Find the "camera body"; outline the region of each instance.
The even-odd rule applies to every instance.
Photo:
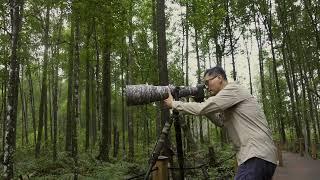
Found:
[[[147,104],[158,101],[164,100],[169,97],[169,91],[175,97],[181,98],[182,97],[186,97],[190,96],[193,97],[196,102],[202,102],[204,99],[204,92],[205,86],[201,84],[197,85],[196,87],[184,86],[175,86],[171,85],[165,86],[158,86],[150,85],[141,84],[137,85],[127,85],[125,91],[126,91],[126,95],[127,105],[130,106]]]

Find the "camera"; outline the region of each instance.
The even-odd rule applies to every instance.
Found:
[[[202,102],[204,99],[204,92],[205,86],[202,84],[197,85],[196,87],[186,86],[175,86],[171,85],[165,86],[158,86],[142,84],[138,84],[140,85],[127,85],[125,90],[127,105],[130,106],[147,104],[158,101],[164,100],[168,98],[169,96],[169,91],[175,97],[181,98],[182,97],[186,97],[190,96],[193,97],[196,102]]]

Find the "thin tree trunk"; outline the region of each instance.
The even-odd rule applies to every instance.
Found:
[[[3,179],[8,180],[14,178],[14,174],[13,159],[15,151],[16,124],[17,118],[18,93],[19,81],[19,63],[17,50],[18,52],[19,33],[20,31],[23,6],[23,1],[14,0],[10,0],[10,6],[11,32],[12,36],[11,43],[11,53],[9,69],[8,93],[7,96],[8,101],[7,108],[6,127],[5,134],[4,153],[3,166],[4,166]]]
[[[265,25],[269,32],[269,37],[271,45],[272,58],[273,64],[273,68],[276,88],[277,100],[276,100],[278,107],[277,105],[276,112],[277,118],[279,125],[278,129],[281,136],[281,142],[282,144],[286,143],[286,139],[285,130],[283,119],[284,119],[282,109],[283,111],[282,99],[280,89],[279,79],[277,70],[277,66],[275,56],[273,41],[272,21],[271,5],[271,0],[270,0],[269,9],[269,17]]]
[[[2,128],[4,127],[3,125],[5,122],[5,118],[4,116],[6,109],[5,110],[6,106],[5,108],[6,95],[3,93],[5,92],[4,88],[6,88],[7,81],[3,81],[1,84],[1,102],[0,117],[1,125],[0,123],[1,128],[0,130],[2,142],[1,141],[1,146],[2,148],[4,144],[4,137],[3,139],[4,133],[2,132],[4,132]],[[1,149],[3,152],[3,148]],[[5,78],[6,77],[2,78],[5,79]]]
[[[249,79],[250,89],[250,94],[253,94],[252,80],[251,73],[251,68],[250,59],[251,51],[249,55],[249,52],[247,44],[247,42],[244,38],[245,44],[247,58],[248,68]],[[251,48],[252,46],[252,41],[251,43]],[[251,49],[252,51],[252,48]]]
[[[305,61],[306,60],[302,61],[303,65],[302,63],[304,73],[303,77],[306,85],[306,88],[309,106],[308,105],[309,118],[310,118],[309,120],[312,124],[312,126],[314,130],[314,138],[317,142],[318,137],[317,136],[315,122],[315,116],[313,104],[313,98],[310,89],[311,89],[308,75],[309,73],[309,77],[312,72],[311,73],[307,71]],[[308,132],[310,132],[310,146],[312,141],[311,136],[311,131],[309,130]],[[308,59],[308,57],[305,58]],[[310,129],[310,127],[308,128]]]
[[[73,104],[72,106],[74,110],[74,117],[72,120],[72,155],[74,162],[74,180],[78,179],[78,144],[77,125],[80,121],[80,107],[79,103],[81,95],[80,94],[79,88],[80,82],[80,34],[80,20],[79,9],[74,7],[73,8],[73,12],[75,19],[75,45],[74,72],[74,95]]]
[[[47,145],[48,137],[48,97],[49,99],[48,94],[48,93],[49,92],[44,92],[46,93],[44,101],[44,110],[43,114],[44,118],[43,116],[44,128],[44,140],[46,145]],[[46,84],[47,88],[46,86],[47,91],[48,91],[48,84]],[[49,90],[50,88],[50,83],[49,85]],[[47,79],[48,81],[48,78]]]
[[[304,76],[303,67],[304,56],[303,55],[303,46],[301,42],[300,36],[297,34],[296,33],[295,43],[296,57],[298,61],[298,70],[299,72],[301,85],[302,95],[302,119],[304,122],[303,130],[304,129],[305,148],[306,146],[305,151],[307,157],[308,155],[308,148],[307,148],[310,143],[310,130],[309,119],[307,115],[306,92],[306,88],[305,86],[306,84]],[[292,14],[292,19],[295,24],[297,24],[296,15],[294,14]]]
[[[186,41],[185,58],[185,86],[189,86],[189,4],[190,3],[186,2],[186,8],[185,27]],[[186,124],[186,125],[190,132],[191,130],[190,121],[189,115],[185,116]],[[190,151],[192,147],[191,144],[188,143],[188,139],[185,135],[187,142],[187,151]],[[187,98],[187,101],[189,101],[189,98]],[[192,136],[192,134],[190,133],[191,138]],[[183,125],[182,128],[184,128]]]
[[[185,61],[185,67],[186,65],[185,70],[186,74],[185,83],[186,86],[189,86],[189,61],[188,63],[189,59],[189,19],[188,21],[189,17],[189,5],[187,1],[186,6],[186,18],[185,27],[186,39],[186,43],[185,58],[186,58]]]
[[[298,125],[299,133],[300,136],[297,138],[301,138],[303,137],[302,133],[302,129],[301,120],[302,120],[301,115],[301,111],[300,113],[299,108],[301,105],[300,100],[298,92],[298,85],[295,70],[296,72],[295,63],[293,57],[293,53],[291,49],[293,49],[293,47],[296,47],[292,44],[290,44],[294,41],[291,38],[290,34],[287,34],[287,43],[288,49],[287,47],[288,53],[288,60],[289,66],[288,64],[289,70],[289,72],[291,72],[292,81],[294,93],[295,103],[295,107],[297,107],[297,121]]]
[[[48,97],[49,95],[48,99],[49,103],[48,101],[49,109],[48,108],[47,113],[49,113],[49,120],[50,126],[49,124],[50,134],[50,141],[53,142],[53,114],[52,101],[52,97],[53,81],[54,65],[53,61],[52,63],[51,61],[51,67],[49,71],[49,80],[48,84],[49,82]]]
[[[98,158],[101,160],[105,161],[109,161],[109,153],[111,141],[110,142],[111,136],[111,126],[110,128],[111,122],[111,71],[110,73],[111,67],[110,57],[111,55],[111,50],[110,35],[109,35],[111,28],[109,24],[107,24],[105,28],[104,41],[103,59],[104,59],[103,67],[102,86],[103,93],[102,102],[102,122],[101,137],[100,152]],[[111,23],[110,21],[106,21],[106,23]]]
[[[54,74],[53,91],[53,161],[56,161],[57,159],[57,135],[58,137],[57,130],[57,126],[58,118],[57,120],[58,108],[58,66],[59,62],[58,58],[56,58],[56,62],[54,66]],[[57,57],[59,57],[59,48],[57,48]],[[59,30],[59,34],[60,36],[61,29]],[[59,40],[58,41],[59,43]]]
[[[226,18],[226,24],[228,31],[229,34],[228,35],[230,43],[231,52],[232,62],[233,71],[232,76],[233,76],[233,80],[236,81],[237,74],[236,71],[235,66],[234,49],[233,39],[233,35],[230,19],[230,15],[229,11],[230,7],[229,0],[227,0],[226,5],[227,12],[225,13],[227,13]]]
[[[85,150],[87,151],[90,145],[89,138],[91,133],[90,130],[91,115],[90,106],[90,69],[91,71],[90,62],[89,46],[91,34],[91,28],[89,24],[88,23],[88,28],[86,38],[86,59],[86,87],[85,91],[86,101],[86,135],[85,146]]]
[[[313,97],[313,104],[315,117],[315,121],[314,122],[316,126],[318,131],[314,132],[319,134],[317,136],[319,140],[320,136],[319,118],[318,111],[319,113],[317,106],[318,102],[320,98],[320,95],[318,98],[315,94]],[[317,88],[316,89],[315,79],[312,72],[311,66],[308,66],[309,70],[309,74],[312,86],[314,91],[311,91],[311,86],[309,90],[309,92],[310,90],[312,94]],[[320,141],[318,140],[317,139],[316,144]]]
[[[4,69],[5,74],[4,83],[3,104],[4,111],[3,116],[2,133],[2,150],[4,153],[5,137],[6,127],[7,112],[8,114],[7,109],[7,90],[9,77],[8,70],[8,64],[9,63],[5,62],[5,71]]]
[[[121,115],[122,113],[122,155],[123,159],[126,159],[126,137],[125,139],[126,131],[126,126],[125,109],[126,106],[125,101],[124,89],[125,87],[124,73],[125,71],[124,67],[125,63],[125,53],[124,51],[121,60],[121,93],[122,111]],[[123,38],[123,42],[125,45],[125,38]]]
[[[119,137],[118,124],[117,126],[118,122],[118,110],[117,112],[118,104],[117,106],[118,102],[118,98],[116,93],[114,102],[113,107],[113,137],[113,157],[117,158],[116,157],[118,156],[119,142]],[[115,82],[115,89],[117,93],[119,90],[117,85]]]
[[[71,25],[70,29],[71,35],[70,34],[69,58],[68,77],[68,89],[67,108],[67,113],[66,132],[66,138],[65,151],[69,152],[71,155],[72,149],[72,128],[73,110],[72,106],[73,100],[73,81],[74,72],[73,68],[74,62],[74,24],[72,16],[70,17]]]
[[[97,36],[97,30],[96,19],[94,19],[94,27],[93,25],[94,31],[94,39],[96,54],[96,69],[95,76],[94,87],[92,87],[92,92],[95,92],[93,96],[92,95],[93,103],[93,108],[92,115],[93,113],[92,122],[92,146],[94,147],[96,143],[97,135],[97,120],[100,116],[99,115],[99,109],[100,103],[99,98],[100,100],[99,91],[100,93],[99,76],[99,50]],[[98,119],[98,124],[100,121]]]
[[[152,53],[153,59],[156,63],[157,57],[157,50],[158,46],[157,41],[157,24],[156,7],[156,0],[152,0],[152,27],[153,35],[152,33],[153,39],[152,41],[153,45],[153,49]],[[156,121],[156,134],[158,138],[161,132],[161,117],[159,116],[157,116]],[[157,109],[159,112],[160,106],[161,105],[157,102],[156,104],[158,108]],[[159,82],[154,82],[157,83]],[[157,67],[156,69],[158,69]]]
[[[286,6],[286,1],[284,1],[280,2],[282,3],[281,5],[279,1],[275,1],[279,4],[277,9],[280,16],[279,20],[281,25],[281,31],[283,36],[283,40],[281,48],[282,52],[283,60],[283,65],[285,73],[286,81],[288,86],[290,99],[291,105],[291,109],[292,117],[294,122],[294,126],[296,134],[297,139],[298,138],[302,137],[301,134],[301,130],[298,123],[296,105],[294,98],[294,94],[290,74],[290,69],[288,63],[290,63],[288,60],[290,57],[287,57],[287,51],[289,55],[290,53],[290,48],[288,43],[289,37],[287,36],[289,36],[288,32],[286,28],[288,26],[286,18],[287,18],[286,11],[287,7]]]
[[[158,52],[158,56],[159,78],[159,85],[168,85],[169,81],[168,80],[167,57],[166,40],[165,13],[165,1],[163,0],[157,0],[157,12],[156,10],[157,18],[157,22]],[[160,103],[161,113],[161,127],[164,127],[165,123],[169,120],[169,109],[164,108],[164,103],[162,102]],[[165,139],[163,154],[168,157],[169,157],[169,160],[170,164],[173,164],[172,155],[170,151],[170,149],[171,143],[169,138]]]
[[[44,38],[44,42],[43,42],[45,47],[44,52],[44,58],[43,71],[42,82],[41,95],[39,111],[39,117],[38,134],[36,146],[35,151],[35,157],[37,158],[39,157],[41,145],[42,135],[43,124],[46,118],[46,112],[45,114],[46,109],[46,105],[47,101],[46,102],[47,96],[47,76],[48,56],[48,50],[49,44],[48,40],[49,36],[49,20],[50,6],[48,2],[46,9],[46,14],[45,27],[44,34],[45,32]]]
[[[282,49],[283,61],[283,65],[284,67],[286,80],[289,91],[290,100],[291,106],[291,112],[294,123],[295,133],[296,131],[296,137],[299,138],[301,137],[301,133],[297,118],[296,113],[296,104],[294,100],[293,90],[291,80],[290,81],[289,69],[287,63],[287,59],[285,50],[284,46],[285,42],[283,42]]]
[[[57,130],[58,122],[58,93],[59,79],[58,75],[59,61],[60,50],[59,45],[61,41],[61,37],[62,25],[63,15],[61,11],[61,13],[59,21],[59,24],[58,35],[56,51],[55,55],[56,57],[54,62],[53,60],[53,97],[52,101],[53,111],[53,161],[56,161],[57,159],[57,140],[58,134]]]
[[[20,102],[21,106],[21,112],[22,110],[21,115],[21,142],[22,146],[24,146],[25,140],[25,129],[24,129],[26,118],[25,114],[26,112],[25,106],[24,93],[23,89],[24,73],[24,67],[25,66],[21,65],[21,80],[19,88],[20,88],[20,92],[19,95],[20,93],[21,104]],[[23,64],[23,62],[20,63]]]
[[[130,28],[128,36],[129,40],[128,54],[127,63],[127,75],[126,84],[134,84],[134,81],[132,73],[130,71],[133,67],[134,62],[133,53],[133,48],[132,21],[133,16],[132,11],[133,5],[133,1],[130,1],[129,20],[129,26]],[[128,159],[129,161],[133,161],[134,157],[134,131],[133,118],[133,114],[132,107],[128,107],[127,110],[127,115],[128,131],[128,135],[129,147],[128,145],[129,152]]]
[[[164,0],[157,0],[157,27],[158,47],[158,53],[159,73],[159,85],[168,85],[168,78],[167,61],[166,42],[166,36],[165,31],[166,33],[165,26],[165,4]],[[165,122],[169,117],[169,113],[168,109],[162,108],[161,109],[161,127],[163,127],[165,123]],[[163,103],[161,101],[161,107],[164,107]]]
[[[31,75],[30,65],[28,59],[27,61],[27,69],[26,73],[28,82],[29,90],[29,99],[31,108],[32,122],[33,126],[32,126],[33,128],[34,140],[34,146],[36,143],[36,120],[34,100],[33,83]]]
[[[195,27],[195,46],[196,50],[197,66],[197,83],[200,84],[201,84],[201,74],[200,76],[201,70],[200,59],[199,55],[198,38],[198,31]],[[200,116],[199,119],[200,133],[199,131],[200,135],[200,142],[203,143],[204,143],[203,135],[202,120],[202,116]]]
[[[23,114],[24,118],[24,128],[23,126],[24,131],[23,131],[25,134],[25,141],[27,146],[29,144],[28,131],[28,110],[27,99],[28,99],[26,94],[24,92],[23,94],[23,98],[22,96],[23,100],[24,112]]]
[[[266,115],[266,93],[265,86],[264,69],[263,51],[263,46],[261,37],[262,33],[262,32],[260,28],[260,23],[259,19],[260,17],[255,12],[253,16],[255,27],[255,35],[258,47],[259,53],[258,52],[259,60],[259,72],[261,85],[262,103],[264,112]],[[254,6],[255,6],[253,3],[252,7],[252,11],[256,12],[255,11]]]

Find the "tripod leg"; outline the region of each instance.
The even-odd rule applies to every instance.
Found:
[[[147,171],[145,175],[144,180],[148,180],[150,173],[152,169],[152,168],[156,162],[164,145],[166,140],[168,137],[169,132],[172,125],[173,121],[170,117],[166,122],[163,128],[159,138],[156,144],[152,154],[149,160],[149,165]]]
[[[182,180],[184,179],[184,162],[183,149],[181,133],[181,128],[179,120],[179,115],[178,111],[174,111],[173,113],[174,119],[174,123],[176,135],[177,153],[178,158],[180,177],[178,177]]]

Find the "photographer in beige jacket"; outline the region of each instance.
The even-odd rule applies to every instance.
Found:
[[[228,83],[225,72],[222,68],[218,66],[207,70],[204,74],[204,81],[207,89],[211,96],[205,101],[200,103],[194,102],[188,102],[174,101],[170,93],[169,97],[163,102],[169,107],[185,113],[196,115],[204,115],[219,126],[225,128],[236,150],[237,161],[239,166],[235,179],[240,180],[244,179],[249,180],[258,180],[263,179],[267,180],[272,179],[272,177],[276,168],[276,148],[273,142],[271,133],[263,111],[256,100],[248,91],[248,90],[242,87],[237,82]],[[224,118],[216,118],[215,114],[219,112],[223,114]]]

